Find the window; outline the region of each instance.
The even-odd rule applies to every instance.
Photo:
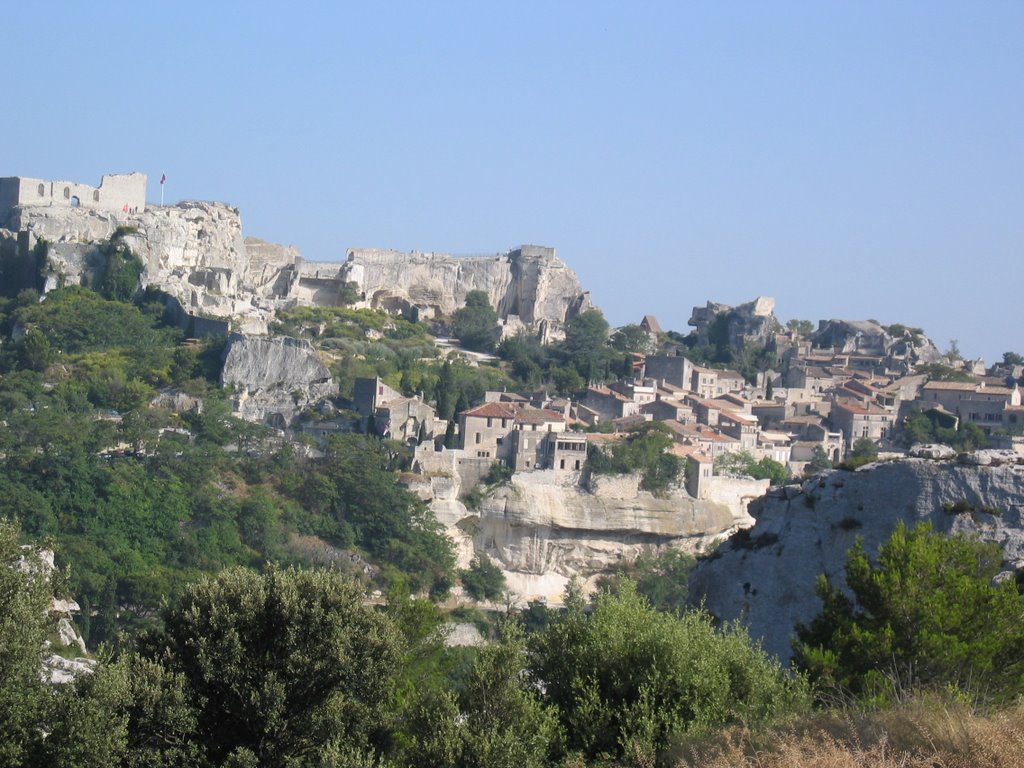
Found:
[[[580,469],[581,465],[581,464],[580,460],[576,460],[575,463],[575,469],[578,470]]]
[[[494,425],[492,424],[493,420],[492,417],[487,417],[486,424],[487,428],[490,428]]]
[[[100,197],[99,194],[99,190],[94,190],[92,197],[94,202],[99,202]]]
[[[477,444],[481,443],[481,433],[477,432],[476,434],[475,432],[475,443]]]
[[[502,437],[498,437],[496,440],[496,444],[499,446],[502,446],[503,444],[503,439]]]
[[[38,186],[37,191],[38,189],[38,195],[41,197],[45,196],[45,186],[42,182]]]
[[[566,460],[562,459],[560,461],[560,469],[565,469],[565,461]]]
[[[70,199],[71,195],[70,194],[70,189],[69,187],[65,187],[63,191],[64,198],[66,199]]]

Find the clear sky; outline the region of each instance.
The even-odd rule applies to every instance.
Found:
[[[166,199],[215,199],[240,207],[246,234],[296,245],[308,260],[336,260],[354,246],[492,254],[525,243],[555,246],[615,326],[655,313],[663,327],[685,331],[692,306],[710,300],[733,304],[773,295],[779,319],[867,319],[921,326],[943,350],[956,337],[963,354],[993,362],[1006,350],[1024,351],[1024,2],[592,2],[269,3],[265,2],[12,2],[4,10],[4,108],[0,173],[98,183],[101,173],[139,170],[149,174],[149,199],[158,201],[160,173],[167,173]]]

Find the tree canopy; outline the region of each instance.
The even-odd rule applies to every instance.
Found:
[[[824,604],[821,613],[806,625],[798,626],[795,663],[820,685],[842,688],[859,696],[887,698],[919,687],[952,688],[975,694],[1006,698],[1020,694],[1024,680],[1024,606],[1012,578],[995,584],[994,580],[1001,568],[1002,553],[998,545],[982,543],[962,535],[942,536],[924,522],[909,530],[901,523],[872,560],[859,539],[848,555],[845,570],[848,592],[822,575],[817,591]]]
[[[547,700],[558,708],[569,750],[578,750],[590,758],[600,755],[628,756],[635,764],[653,764],[654,756],[664,750],[674,736],[732,722],[756,723],[802,707],[806,702],[806,691],[800,682],[788,676],[752,642],[743,630],[732,626],[716,632],[708,615],[698,611],[677,615],[655,611],[627,579],[616,593],[599,593],[589,614],[577,592],[568,595],[567,608],[535,641],[532,667],[543,684]]]
[[[361,587],[337,573],[325,570],[272,569],[262,575],[248,569],[231,569],[188,587],[177,606],[164,610],[164,629],[143,640],[143,657],[157,663],[170,675],[180,675],[184,699],[194,712],[189,737],[217,765],[232,756],[251,755],[259,766],[285,766],[302,757],[325,761],[326,756],[371,748],[389,718],[386,708],[398,670],[402,641],[394,625],[384,616],[365,606]]]
[[[464,307],[457,309],[452,318],[452,329],[454,334],[466,348],[481,352],[490,352],[494,350],[498,334],[498,317],[485,291],[473,290],[467,293]]]

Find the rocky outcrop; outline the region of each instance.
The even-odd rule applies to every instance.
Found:
[[[589,295],[583,291],[575,273],[556,257],[554,248],[522,246],[509,252],[493,256],[460,258],[445,254],[371,249],[354,249],[349,251],[347,260],[340,272],[340,277],[358,284],[368,306],[394,311],[418,309],[421,317],[449,315],[465,304],[466,293],[473,290],[485,291],[503,323],[537,329],[542,324],[560,326],[581,310],[589,307]],[[305,265],[300,276],[300,290],[307,273],[311,271],[311,265]],[[313,276],[321,282],[326,275],[319,271]]]
[[[505,573],[509,591],[522,600],[543,598],[555,604],[560,601],[566,584],[574,575],[589,582],[618,563],[633,561],[637,556],[669,548],[698,552],[747,522],[746,511],[737,505],[694,499],[681,490],[661,499],[639,489],[637,476],[600,477],[588,488],[580,485],[578,473],[546,471],[516,473],[510,482],[489,491],[475,509],[468,509],[460,499],[459,477],[436,474],[406,477],[412,489],[427,501],[458,547],[460,564],[464,567],[474,555],[487,554]]]
[[[135,213],[56,207],[14,208],[11,227],[51,242],[51,288],[61,284],[90,284],[104,261],[98,246],[120,231],[124,241],[144,262],[143,284],[157,286],[178,301],[183,311],[191,315],[235,319],[235,328],[252,333],[264,332],[275,310],[300,304],[338,306],[344,283],[356,282],[364,300],[359,305],[391,311],[418,311],[423,318],[450,314],[463,305],[470,289],[486,291],[508,333],[524,328],[556,339],[564,322],[591,305],[576,276],[555,254],[555,249],[526,245],[496,256],[460,258],[445,254],[366,249],[350,249],[345,262],[305,262],[296,248],[244,237],[238,209],[219,203],[185,201],[172,206],[147,208]],[[13,231],[2,246],[8,250],[16,247]]]
[[[780,326],[774,315],[774,299],[769,297],[759,297],[753,301],[735,307],[710,301],[704,307],[694,306],[688,325],[695,327],[699,345],[704,346],[724,342],[732,346],[741,348],[748,342],[764,346]]]
[[[856,321],[831,319],[819,321],[819,329],[809,336],[814,347],[829,349],[838,353],[888,357],[892,363],[904,362],[910,364],[935,362],[941,358],[942,354],[930,339],[918,330],[896,325],[885,327],[872,320]]]
[[[225,349],[221,377],[221,385],[235,387],[233,405],[239,416],[247,420],[265,423],[280,429],[286,429],[301,411],[337,393],[337,386],[333,381],[329,370],[308,341],[284,337],[252,337],[237,333],[232,334]]]
[[[796,622],[808,622],[822,607],[814,592],[817,576],[825,572],[834,583],[844,584],[845,555],[857,537],[862,537],[868,552],[874,552],[900,521],[911,527],[921,520],[930,520],[936,530],[949,533],[965,532],[1002,545],[1007,571],[1024,567],[1024,469],[1010,453],[996,457],[986,454],[989,465],[915,459],[868,465],[855,472],[833,471],[818,475],[803,484],[774,491],[749,508],[757,523],[720,546],[713,556],[701,562],[691,577],[691,595],[695,601],[704,600],[709,611],[724,620],[741,620],[748,625],[753,636],[763,638],[766,650],[787,660],[791,654],[790,641]]]
[[[56,646],[57,652],[44,652],[40,674],[43,680],[55,685],[71,682],[79,675],[91,673],[95,667],[95,660],[88,658],[86,644],[73,621],[73,616],[82,610],[75,600],[52,597],[49,604],[48,619],[52,635],[56,641],[44,640],[44,651],[49,651]],[[33,579],[42,579],[50,583],[56,570],[53,550],[24,546],[22,556],[13,566]]]

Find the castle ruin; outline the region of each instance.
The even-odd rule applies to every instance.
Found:
[[[0,226],[5,226],[12,219],[16,208],[43,207],[79,208],[101,211],[138,212],[145,210],[145,202],[147,178],[145,174],[133,172],[128,174],[102,175],[99,187],[68,181],[50,181],[18,176],[0,178]]]

